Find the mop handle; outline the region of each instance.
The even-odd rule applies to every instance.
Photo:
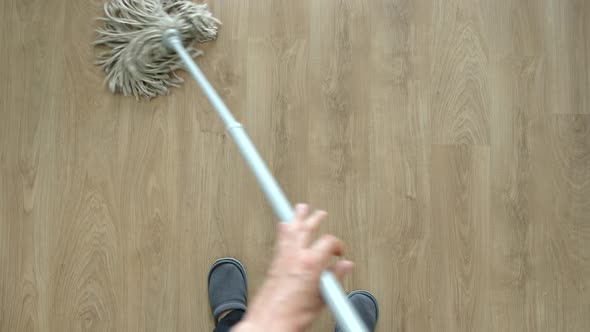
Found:
[[[266,197],[280,221],[287,222],[291,221],[294,215],[291,205],[262,159],[240,123],[236,121],[231,113],[220,97],[190,56],[184,47],[176,31],[170,30],[164,36],[164,43],[175,50],[186,65],[188,70],[200,86],[206,96],[225,124],[227,129],[256,178]],[[343,330],[349,332],[367,332],[366,328],[347,298],[334,275],[330,271],[324,270],[320,277],[320,291],[324,300]]]

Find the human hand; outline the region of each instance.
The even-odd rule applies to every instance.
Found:
[[[316,211],[312,214],[308,215],[308,205],[298,204],[295,208],[295,217],[291,223],[279,223],[275,255],[264,284],[249,308],[244,320],[236,330],[251,331],[257,330],[280,331],[302,331],[309,327],[324,306],[319,291],[319,283],[321,272],[329,266],[333,257],[343,255],[343,243],[333,235],[324,235],[313,243],[313,236],[321,221],[328,215],[322,211]],[[331,267],[332,271],[339,280],[352,270],[352,262],[345,260],[340,260]]]

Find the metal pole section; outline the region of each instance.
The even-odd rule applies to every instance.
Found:
[[[294,213],[290,203],[262,159],[240,123],[236,121],[232,114],[183,46],[176,30],[168,30],[162,39],[165,45],[175,50],[186,65],[188,70],[197,82],[212,105],[223,121],[237,146],[242,156],[246,161],[257,180],[266,197],[280,221],[287,222],[292,220]],[[360,319],[357,313],[351,305],[335,277],[330,271],[323,271],[320,280],[320,291],[326,304],[330,309],[339,325],[347,332],[368,332],[364,324]]]

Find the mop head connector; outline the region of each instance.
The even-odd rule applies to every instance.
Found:
[[[96,64],[102,67],[106,75],[106,84],[111,92],[130,96],[151,98],[169,93],[169,87],[178,86],[184,81],[177,75],[176,71],[185,67],[176,53],[165,45],[163,38],[171,29],[175,30],[192,57],[199,56],[202,52],[193,46],[194,42],[204,42],[216,39],[220,21],[213,17],[206,4],[197,4],[187,0],[112,0],[104,5],[104,17],[98,18],[104,25],[97,29],[98,38],[93,44],[101,48]]]

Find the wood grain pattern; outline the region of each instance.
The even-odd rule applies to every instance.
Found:
[[[449,331],[475,331],[491,330],[489,305],[490,297],[490,257],[493,257],[490,238],[491,228],[489,217],[490,194],[489,190],[490,172],[489,168],[490,158],[489,148],[476,146],[433,145],[432,149],[431,176],[431,190],[439,195],[432,195],[432,212],[433,232],[430,244],[432,264],[429,268],[433,272],[431,286],[433,318],[442,324],[436,327]]]
[[[308,201],[332,215],[322,228],[343,238],[357,270],[342,282],[346,289],[368,288],[379,298],[381,309],[378,331],[585,331],[590,324],[590,35],[589,1],[351,0],[293,1],[285,0],[213,0],[209,6],[224,23],[218,41],[202,46],[206,53],[198,63],[246,129],[292,201]],[[230,255],[241,259],[247,267],[251,295],[261,286],[272,252],[275,220],[248,171],[210,106],[191,80],[168,96],[146,102],[110,95],[102,85],[103,75],[94,63],[92,18],[100,14],[102,1],[7,0],[0,3],[0,58],[0,211],[0,331],[208,331],[213,325],[207,301],[206,274],[214,258]],[[331,330],[332,319],[326,312],[311,330]]]
[[[588,93],[590,89],[590,70],[588,63],[588,45],[590,45],[590,25],[588,21],[590,14],[590,5],[587,1],[574,0],[570,1],[545,1],[545,14],[551,17],[543,28],[547,61],[548,80],[547,84],[548,92],[547,99],[553,113],[564,114],[590,114],[590,97]]]

